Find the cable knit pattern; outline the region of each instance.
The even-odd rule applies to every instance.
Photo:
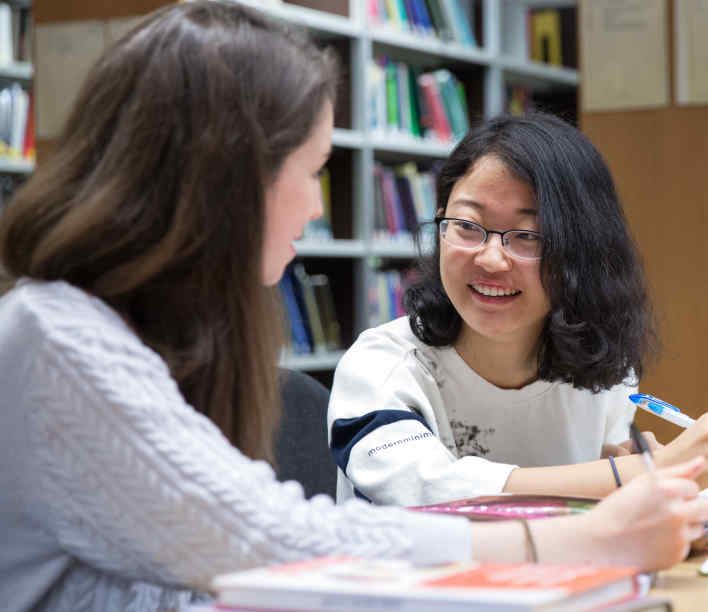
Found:
[[[196,595],[188,589],[205,590],[214,574],[270,563],[332,553],[382,557],[402,557],[424,562],[462,559],[472,553],[468,526],[455,519],[419,515],[395,509],[375,508],[358,501],[339,507],[323,496],[306,502],[299,483],[277,483],[269,464],[250,460],[232,447],[211,422],[186,404],[161,357],[147,347],[107,305],[66,283],[24,282],[0,300],[0,358],[4,372],[3,384],[11,386],[12,405],[2,405],[11,429],[27,434],[23,460],[13,456],[22,483],[31,478],[31,486],[21,487],[27,508],[15,508],[0,495],[0,516],[23,525],[29,514],[45,542],[42,555],[66,560],[60,574],[44,586],[45,592],[19,599],[40,610],[83,612],[126,610],[143,612],[184,608]],[[13,563],[0,552],[0,598],[13,586],[3,582],[3,568]],[[14,344],[26,347],[23,356],[2,354]],[[22,547],[21,530],[13,533]],[[434,551],[435,540],[445,547]]]

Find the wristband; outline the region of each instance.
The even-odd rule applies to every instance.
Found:
[[[619,472],[616,465],[614,456],[610,455],[608,458],[613,473],[614,479],[618,488],[622,486],[621,478],[620,477]]]
[[[526,519],[519,519],[519,521],[523,527],[526,545],[526,549],[528,554],[526,556],[528,561],[532,563],[538,563],[538,555],[537,550],[534,539],[531,532],[530,527]]]

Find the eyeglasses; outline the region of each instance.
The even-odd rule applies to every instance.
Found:
[[[438,227],[440,237],[448,243],[456,247],[467,249],[477,249],[486,243],[490,234],[499,234],[502,246],[510,255],[518,258],[530,260],[539,260],[542,256],[544,241],[543,237],[540,233],[528,230],[520,230],[514,229],[501,232],[487,229],[477,223],[467,220],[455,218],[435,217],[435,223]]]

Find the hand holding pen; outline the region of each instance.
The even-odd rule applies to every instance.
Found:
[[[634,444],[635,449],[640,453],[642,457],[648,472],[655,472],[655,466],[652,455],[651,449],[645,438],[634,423],[630,423],[630,435]]]

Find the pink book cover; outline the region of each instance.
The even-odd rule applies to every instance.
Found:
[[[562,496],[515,494],[501,494],[499,495],[474,497],[427,505],[410,507],[410,509],[418,511],[460,515],[464,516],[472,520],[501,520],[538,519],[584,513],[591,509],[600,500],[592,498]]]

